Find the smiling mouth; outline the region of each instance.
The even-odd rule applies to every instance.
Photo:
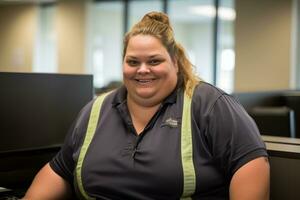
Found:
[[[154,79],[133,79],[140,84],[146,84],[151,83],[156,79],[152,78]]]

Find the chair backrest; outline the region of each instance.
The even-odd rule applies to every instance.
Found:
[[[243,106],[247,111],[251,110],[253,107],[260,106],[266,106],[271,107],[280,106],[284,106],[285,104],[285,100],[283,96],[282,98],[282,93],[285,91],[260,91],[256,92],[237,92],[232,94]]]
[[[281,106],[279,107],[255,107],[250,110],[249,113],[255,121],[259,129],[261,134],[266,135],[278,136],[289,137],[295,137],[295,120],[294,111],[291,109],[285,106]]]
[[[285,102],[286,106],[287,106],[293,110],[294,110],[295,116],[295,127],[296,137],[299,138],[300,138],[300,91],[298,90],[299,91],[294,91],[288,92],[283,95],[285,99]]]

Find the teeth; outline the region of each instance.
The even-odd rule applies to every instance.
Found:
[[[137,80],[140,82],[145,83],[150,82],[150,80]]]

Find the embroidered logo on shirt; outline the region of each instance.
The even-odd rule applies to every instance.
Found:
[[[164,125],[169,126],[173,128],[177,127],[178,125],[178,121],[175,119],[169,118],[165,121]]]

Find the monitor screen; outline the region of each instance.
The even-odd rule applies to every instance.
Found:
[[[93,98],[93,86],[92,75],[59,74],[29,73],[18,73],[0,72],[0,153],[35,149],[61,145],[72,123],[83,106]]]

